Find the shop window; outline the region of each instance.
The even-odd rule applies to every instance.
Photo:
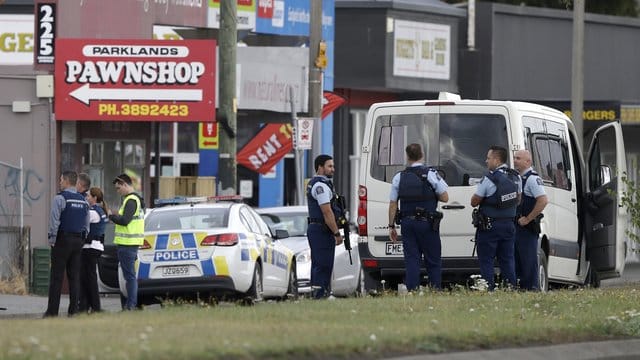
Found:
[[[185,122],[183,123],[178,123],[178,152],[183,153],[196,153],[199,151],[198,146],[198,122]]]

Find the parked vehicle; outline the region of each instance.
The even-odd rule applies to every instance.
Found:
[[[275,239],[288,237],[287,231],[279,230],[273,236],[270,229],[252,208],[242,203],[224,201],[215,203],[213,198],[177,198],[158,202],[163,206],[149,210],[145,218],[145,240],[139,250],[137,263],[138,297],[140,304],[156,302],[166,297],[189,297],[197,295],[201,298],[216,297],[249,298],[257,301],[267,298],[297,297],[296,261],[294,253]],[[126,286],[119,268],[119,291],[126,296]]]
[[[109,243],[105,242],[105,249],[98,260],[97,269],[97,276],[99,292],[101,294],[119,294],[120,292],[118,274],[118,268],[117,249],[113,242]]]
[[[277,207],[256,209],[268,225],[274,229],[280,229],[287,230],[289,237],[278,241],[292,250],[296,255],[298,293],[311,293],[311,261],[309,244],[306,233],[307,227],[308,210],[306,206],[287,206],[285,207]],[[357,248],[357,242],[358,236],[354,228],[350,235],[350,241],[353,248],[351,252],[351,261],[343,243],[336,247],[334,267],[331,284],[332,294],[336,296],[353,296],[363,293],[364,287],[362,270]]]
[[[549,202],[544,211],[538,251],[541,289],[546,290],[549,282],[598,286],[600,279],[618,277],[623,273],[626,254],[625,233],[627,226],[627,214],[620,201],[625,189],[622,177],[626,171],[625,151],[620,124],[615,122],[606,123],[594,133],[585,163],[573,122],[562,112],[537,104],[505,101],[461,100],[459,96],[443,93],[438,100],[408,101],[372,104],[367,116],[361,158],[358,219],[360,239],[359,248],[367,289],[378,289],[382,279],[390,285],[401,281],[404,274],[402,245],[388,241],[388,207],[392,176],[405,167],[404,148],[411,143],[419,143],[424,147],[426,163],[437,167],[449,186],[449,203],[440,203],[438,209],[444,213],[440,228],[442,242],[443,278],[463,282],[469,275],[479,273],[473,238],[475,231],[472,225],[470,199],[486,170],[485,156],[490,145],[499,145],[511,150],[528,149],[532,154],[534,168],[543,180]]]

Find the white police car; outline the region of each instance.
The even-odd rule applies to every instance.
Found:
[[[196,294],[201,298],[227,296],[249,298],[256,300],[273,297],[297,296],[295,260],[294,253],[275,239],[289,236],[285,231],[278,231],[276,236],[272,235],[270,229],[251,207],[237,202],[220,202],[223,197],[211,198],[180,198],[156,201],[156,205],[166,205],[149,210],[145,218],[145,241],[139,250],[136,265],[138,284],[138,302],[142,304],[156,302],[166,297],[188,296]],[[120,290],[126,297],[126,286],[120,269]]]
[[[307,237],[307,226],[308,210],[307,206],[285,206],[281,207],[262,208],[256,210],[269,226],[275,229],[287,229],[289,237],[280,242],[296,253],[296,261],[298,292],[302,294],[311,293],[311,261],[310,248]],[[352,231],[349,236],[352,249],[350,253],[345,249],[345,244],[338,245],[335,250],[334,265],[331,281],[331,291],[334,296],[356,296],[364,294],[364,276],[357,247],[358,235],[356,231]]]

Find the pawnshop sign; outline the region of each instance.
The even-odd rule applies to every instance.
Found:
[[[215,121],[215,40],[187,40],[181,41],[135,40],[73,39],[57,39],[55,50],[55,111],[57,120],[156,121]]]

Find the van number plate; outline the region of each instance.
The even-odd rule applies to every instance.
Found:
[[[167,267],[163,267],[162,272],[162,276],[165,277],[181,276],[185,276],[189,275],[189,266],[169,266]]]
[[[403,246],[402,242],[386,242],[386,255],[403,255]]]

